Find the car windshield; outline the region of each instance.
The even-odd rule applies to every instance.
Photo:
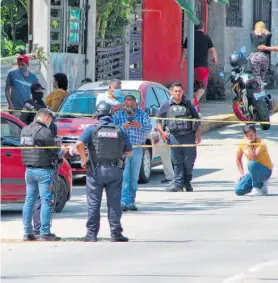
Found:
[[[88,90],[84,91],[84,90],[79,91],[77,90],[70,94],[66,99],[61,106],[59,110],[59,116],[62,117],[71,117],[90,116],[95,112],[97,95],[102,94],[107,90]],[[141,94],[139,91],[135,90],[123,90],[123,94],[126,95],[134,95],[136,99],[138,104],[140,105],[141,99]]]

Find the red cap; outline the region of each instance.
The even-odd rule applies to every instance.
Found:
[[[17,57],[17,62],[21,61],[20,60],[26,63],[27,64],[29,64],[29,57],[25,55],[21,55]]]

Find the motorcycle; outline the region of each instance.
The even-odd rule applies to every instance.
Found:
[[[238,119],[242,121],[255,121],[270,122],[270,114],[273,109],[275,105],[274,100],[271,95],[266,93],[263,87],[263,83],[260,77],[257,77],[246,71],[249,59],[244,56],[246,50],[244,46],[240,52],[234,52],[230,57],[230,64],[233,68],[230,74],[228,81],[230,81],[233,92],[235,94],[235,98],[233,100],[233,110]],[[268,130],[272,124],[264,124],[264,123],[260,124],[261,130]],[[220,73],[220,76],[224,77],[224,73]]]

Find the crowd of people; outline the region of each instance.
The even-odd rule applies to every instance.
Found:
[[[97,121],[96,125],[86,128],[76,143],[76,148],[81,159],[81,166],[87,169],[86,190],[88,209],[87,234],[83,240],[95,243],[100,227],[100,209],[103,190],[106,189],[109,222],[111,230],[111,242],[128,241],[127,237],[123,236],[120,219],[123,211],[137,211],[136,200],[136,194],[143,153],[142,147],[152,129],[152,125],[149,115],[138,107],[136,99],[133,95],[123,95],[120,79],[113,79],[105,93],[97,97],[96,106],[96,111],[93,116]],[[56,149],[32,148],[36,146],[42,147],[55,145],[55,137],[57,133],[53,112],[57,112],[61,104],[68,94],[68,80],[66,75],[62,73],[55,74],[53,80],[54,91],[47,95],[44,102],[44,89],[35,75],[28,71],[29,58],[25,55],[20,55],[17,59],[18,69],[9,73],[6,82],[6,95],[10,111],[28,125],[21,132],[21,144],[25,147],[32,146],[22,150],[23,161],[27,168],[26,173],[26,198],[23,211],[24,229],[24,240],[40,240],[45,241],[60,240],[50,230],[51,201],[52,195],[50,188],[52,182],[53,168],[53,159],[57,155],[61,158],[68,149],[65,145],[60,150]],[[217,64],[217,53],[210,38],[202,32],[202,26],[196,26],[195,39],[199,43],[195,45],[195,92],[193,101],[188,100],[181,83],[173,83],[169,90],[171,97],[157,112],[157,123],[156,127],[164,143],[171,145],[161,155],[165,173],[165,182],[171,181],[166,192],[193,191],[192,182],[194,165],[197,154],[196,146],[192,147],[178,147],[179,144],[199,144],[201,140],[200,122],[191,122],[188,118],[200,119],[199,101],[206,89],[209,74],[208,67],[208,51],[212,54],[214,63]],[[241,177],[235,190],[236,194],[241,195],[249,194],[255,196],[267,194],[267,182],[271,175],[273,167],[266,146],[257,135],[254,125],[246,125],[244,129],[244,140],[237,152],[237,164]],[[263,76],[268,63],[264,51],[278,50],[278,47],[269,47],[270,33],[260,24],[256,24],[255,30],[251,35],[253,46],[251,61],[254,71]],[[41,222],[34,231],[32,224],[33,209],[39,194],[40,200],[40,206],[36,213],[37,219],[39,212]],[[243,154],[249,159],[248,174],[244,173],[242,162]],[[186,57],[187,39],[183,45],[183,53],[180,66],[182,71]],[[85,155],[85,146],[88,147],[89,155]],[[82,83],[92,82],[87,77]]]

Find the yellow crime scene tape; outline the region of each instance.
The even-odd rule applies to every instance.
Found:
[[[248,121],[232,120],[206,119],[202,118],[198,119],[194,118],[176,118],[156,117],[150,117],[150,119],[155,120],[169,120],[186,121],[199,122],[218,123],[225,123],[244,124],[265,124],[278,125],[278,121],[269,121],[271,122],[263,121]],[[54,114],[65,115],[75,116],[86,117],[91,117],[94,115],[90,114],[73,113],[69,112],[53,112]],[[0,109],[0,112],[15,112],[32,113],[36,113],[39,111],[26,110],[22,110],[4,109],[6,110]]]
[[[134,145],[133,148],[142,148],[167,147],[171,148],[172,147],[209,147],[230,146],[240,146],[238,145],[255,146],[265,145],[269,146],[278,145],[278,142],[271,142],[267,143],[254,143],[250,144],[246,143],[213,143],[187,144],[164,144],[164,143],[152,145],[144,144],[146,145]],[[6,147],[1,146],[1,149],[60,149],[63,147],[61,146],[30,146],[12,147],[8,146]],[[74,146],[74,144],[63,144],[64,147],[69,147]]]
[[[214,147],[221,146],[236,146],[243,145],[243,143],[225,143],[215,143],[209,144],[205,143],[195,144],[169,144],[163,143],[152,145],[147,144],[141,145],[136,145],[132,148],[140,148],[169,147],[169,148],[174,147],[211,147],[216,146]],[[257,123],[262,124],[278,124],[278,121],[267,122],[259,121],[241,121],[237,120],[231,121],[232,120],[227,121],[212,119],[205,119],[183,118],[170,118],[150,117],[150,119],[157,120],[177,120],[203,122],[215,122],[228,123],[253,124]],[[28,147],[30,146],[19,147],[1,146],[1,149],[56,149],[60,149],[62,146],[40,146]],[[87,117],[92,117],[92,115],[86,114],[75,113],[59,112],[52,112],[58,114]],[[39,111],[23,110],[16,110],[10,109],[4,110],[0,109],[0,112],[21,112],[32,113],[36,113]],[[270,142],[266,143],[252,143],[252,146],[256,145],[278,145],[278,142]],[[67,146],[71,147],[75,144],[63,144],[63,146]],[[245,145],[250,145],[249,143]]]

